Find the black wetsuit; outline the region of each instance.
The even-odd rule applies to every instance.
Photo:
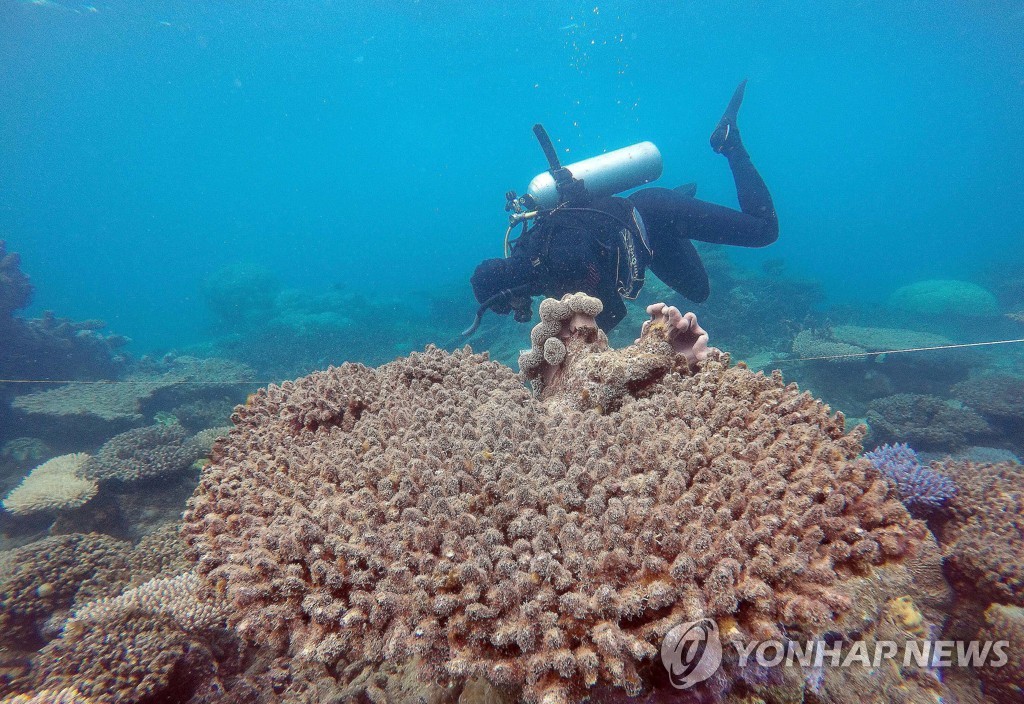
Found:
[[[708,275],[691,240],[748,247],[761,247],[772,243],[778,238],[778,221],[769,191],[737,137],[734,147],[725,152],[734,177],[741,211],[696,199],[690,193],[662,188],[644,188],[626,197],[598,198],[580,208],[566,206],[543,218],[514,245],[509,259],[483,261],[471,279],[476,297],[482,302],[501,290],[525,285],[527,294],[555,297],[578,290],[601,298],[605,307],[597,322],[606,331],[611,329],[627,314],[621,296],[634,297],[642,284],[643,267],[649,267],[661,280],[692,301],[703,302],[710,292]],[[496,312],[507,313],[514,306],[507,300],[493,307]],[[639,282],[628,264],[632,256],[639,267]],[[632,248],[624,232],[627,228],[632,238]],[[634,218],[634,207],[642,224]]]

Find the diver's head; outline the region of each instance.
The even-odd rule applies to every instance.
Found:
[[[476,298],[482,305],[494,299],[490,304],[490,309],[499,314],[507,314],[514,309],[519,310],[522,306],[516,300],[525,294],[528,302],[530,297],[523,291],[529,272],[518,259],[488,259],[479,264],[470,280]],[[517,290],[517,295],[499,295],[504,291],[508,291]]]

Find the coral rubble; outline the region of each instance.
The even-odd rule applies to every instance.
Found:
[[[688,359],[673,338],[673,326],[655,318],[635,344],[614,352],[590,321],[593,312],[564,301],[545,301],[524,371],[542,380],[538,395],[530,395],[514,372],[466,349],[449,355],[434,347],[375,369],[349,364],[261,390],[233,416],[236,427],[217,447],[185,514],[183,534],[206,588],[227,595],[230,622],[245,638],[306,662],[320,662],[340,672],[356,661],[421,661],[423,677],[454,681],[482,678],[538,702],[579,701],[597,688],[612,687],[634,696],[646,688],[661,639],[676,623],[708,616],[728,620],[734,637],[751,639],[858,629],[868,601],[883,606],[909,589],[909,579],[891,594],[881,574],[935,551],[923,524],[912,519],[886,482],[860,454],[859,434],[845,434],[843,417],[781,379],[730,366],[727,354]]]

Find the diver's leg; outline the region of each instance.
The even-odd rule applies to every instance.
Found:
[[[751,247],[763,247],[777,240],[778,227],[776,218],[760,218],[734,209],[700,200],[663,188],[649,187],[631,194],[629,198],[640,214],[652,238],[652,244],[657,260],[659,247],[664,248],[667,242],[679,237],[712,243]]]
[[[728,160],[733,176],[741,211],[745,214],[760,219],[764,224],[753,240],[747,243],[734,242],[744,246],[764,246],[776,240],[778,233],[778,223],[772,199],[767,187],[752,161],[742,142],[737,122],[739,109],[742,103],[746,82],[745,78],[739,85],[709,140],[713,150],[724,155]]]
[[[665,238],[655,238],[661,240],[661,247],[655,246],[655,255],[650,265],[651,271],[674,290],[694,302],[700,303],[706,300],[710,292],[710,288],[708,276],[698,253],[690,240],[676,236]]]

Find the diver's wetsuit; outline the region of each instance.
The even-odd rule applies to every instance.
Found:
[[[710,289],[707,273],[691,240],[748,247],[764,247],[778,238],[778,222],[771,196],[742,143],[736,121],[745,86],[745,79],[738,87],[710,139],[713,150],[727,157],[734,179],[741,211],[695,199],[691,190],[646,187],[626,197],[597,198],[585,204],[569,202],[540,217],[531,229],[514,243],[508,259],[489,259],[480,264],[470,279],[477,299],[501,315],[516,310],[518,319],[528,319],[530,296],[539,295],[554,297],[580,291],[599,297],[605,306],[597,321],[603,330],[610,330],[627,314],[621,295],[633,299],[643,285],[643,273],[647,267],[676,291],[697,303],[706,300]]]
[[[697,199],[673,190],[661,188],[647,188],[639,190],[628,197],[640,213],[651,237],[654,255],[650,268],[661,280],[692,301],[703,302],[710,293],[708,277],[697,252],[690,240],[747,247],[763,247],[775,242],[778,236],[778,221],[769,191],[741,143],[726,153],[733,175],[741,211]]]
[[[710,292],[707,273],[691,240],[749,247],[763,247],[778,239],[778,221],[769,191],[737,137],[735,146],[725,152],[734,176],[741,211],[697,199],[688,193],[662,188],[644,188],[626,197],[596,198],[583,209],[568,208],[547,216],[513,247],[510,258],[486,260],[478,267],[471,280],[477,298],[482,302],[500,290],[526,284],[528,295],[543,295],[558,298],[567,293],[581,291],[600,298],[605,307],[597,322],[605,330],[611,330],[627,313],[619,292],[630,287],[629,273],[623,261],[627,256],[619,233],[628,225],[642,278],[644,265],[648,267],[663,281],[690,300],[704,302]],[[635,207],[646,230],[649,250],[631,213]],[[497,313],[508,313],[512,306],[508,300],[493,307]]]

